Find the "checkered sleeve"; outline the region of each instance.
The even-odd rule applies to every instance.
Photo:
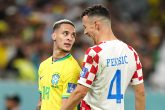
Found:
[[[95,79],[98,69],[99,57],[99,53],[102,49],[98,46],[96,46],[92,48],[88,48],[85,54],[85,55],[83,63],[82,70],[80,74],[80,79],[79,77],[78,83],[90,88],[91,88],[91,86],[93,82]]]
[[[137,85],[141,83],[143,83],[143,76],[142,69],[142,65],[140,61],[139,57],[137,53],[134,49],[130,47],[134,54],[134,56],[136,64],[136,69],[132,77],[131,81],[131,85]]]

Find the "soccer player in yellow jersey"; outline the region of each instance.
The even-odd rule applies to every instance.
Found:
[[[40,99],[38,103],[37,110],[60,110],[60,108],[65,102],[66,104],[67,99],[70,95],[71,92],[76,88],[76,84],[79,77],[80,69],[80,68],[77,62],[70,53],[70,51],[75,41],[76,33],[74,24],[70,21],[65,19],[56,22],[53,27],[53,31],[52,36],[54,48],[53,46],[53,55],[41,63],[39,69],[39,77],[38,79],[39,83]],[[77,110],[77,108],[74,108],[74,110]]]

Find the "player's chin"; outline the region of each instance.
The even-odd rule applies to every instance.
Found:
[[[63,50],[66,52],[70,52],[72,47],[65,47]]]

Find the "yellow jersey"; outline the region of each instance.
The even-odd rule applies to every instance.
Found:
[[[41,104],[41,110],[60,110],[61,104],[62,104],[62,100],[63,98],[67,98],[69,97],[71,92],[76,88],[77,81],[79,77],[80,71],[81,70],[80,67],[77,62],[70,53],[64,57],[58,60],[54,61],[53,62],[52,57],[50,57],[41,63],[39,69],[38,73],[39,75],[38,82],[39,80],[39,90],[41,94],[42,99]],[[77,108],[73,109],[76,110],[77,110]]]

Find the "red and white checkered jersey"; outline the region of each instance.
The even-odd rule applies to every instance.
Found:
[[[143,83],[142,66],[139,59],[138,55],[134,49],[123,42],[119,40],[111,40],[113,41],[108,41],[102,42],[99,44],[89,48],[86,52],[83,64],[83,68],[78,83],[90,88],[89,92],[87,94],[81,103],[81,110],[124,110],[124,95],[127,88],[129,84],[136,85],[142,83]]]

